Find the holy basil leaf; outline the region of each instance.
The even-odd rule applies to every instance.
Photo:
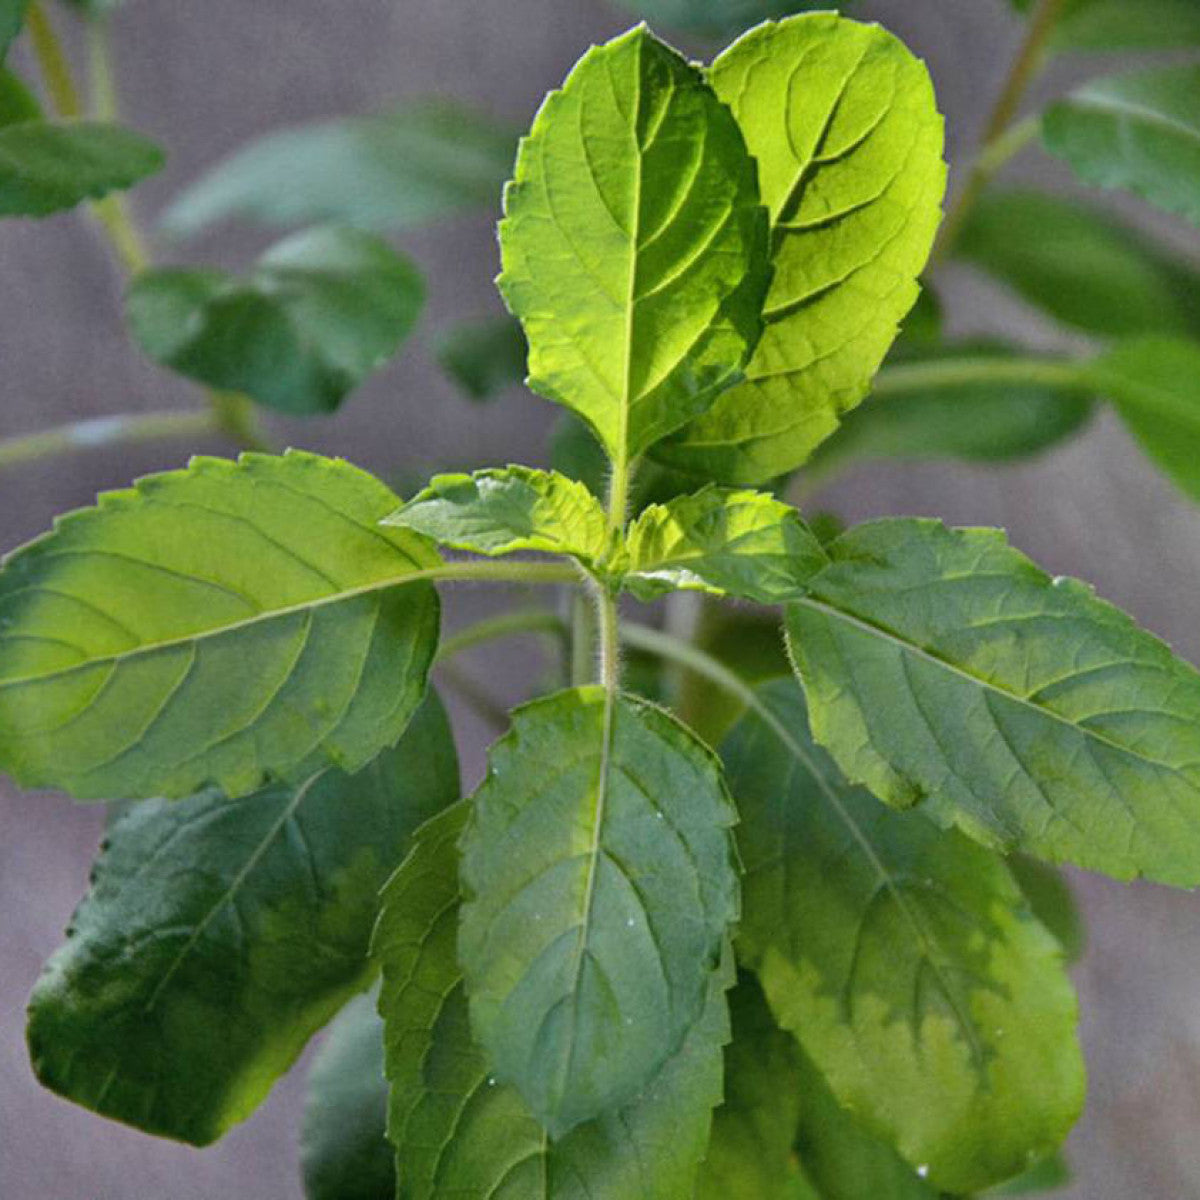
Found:
[[[833,563],[810,583],[810,596],[790,606],[786,621],[792,655],[808,695],[814,733],[848,776],[897,808],[916,807],[942,825],[957,826],[989,847],[1018,850],[1128,879],[1137,876],[1186,887],[1200,882],[1200,673],[1077,580],[1050,578],[1008,544],[998,529],[951,530],[934,521],[894,519],[860,525],[826,547]]]
[[[848,6],[850,0],[616,0],[625,8],[651,22],[711,36],[731,36],[769,19],[775,19],[811,9],[836,9]]]
[[[677,589],[700,590],[716,595],[728,594],[770,605],[802,596],[808,579],[828,562],[823,550],[796,510],[763,493],[710,487],[690,496],[684,496],[645,509],[630,529],[627,541],[628,565],[624,586],[644,601]]]
[[[471,1036],[466,999],[455,954],[458,900],[456,843],[467,816],[467,804],[451,809],[418,832],[414,851],[386,887],[373,950],[384,971],[380,1007],[385,1019],[386,1069],[391,1086],[389,1136],[397,1148],[398,1173],[405,1200],[488,1200],[500,1196],[534,1200],[575,1200],[584,1195],[646,1200],[691,1195],[708,1137],[712,1110],[721,1098],[721,1049],[730,1036],[724,993],[731,981],[731,955],[709,980],[706,1008],[680,1048],[634,1101],[551,1142],[513,1088],[498,1081]]]
[[[477,112],[450,102],[434,102],[386,115],[344,118],[275,133],[249,144],[209,172],[174,201],[162,221],[166,231],[177,236],[191,236],[217,221],[239,216],[274,226],[332,223],[377,230],[404,229],[438,220],[462,211],[494,205],[512,166],[517,140],[514,132]]]
[[[355,776],[329,769],[301,785],[277,784],[237,801],[212,790],[179,802],[154,801],[132,806],[110,827],[89,894],[73,918],[68,941],[50,961],[31,999],[28,1044],[41,1083],[87,1108],[153,1133],[200,1145],[210,1143],[252,1112],[311,1037],[371,976],[368,948],[380,887],[406,851],[412,831],[457,796],[458,769],[448,723],[437,701],[428,702],[401,743]]]
[[[37,121],[42,115],[42,110],[37,100],[22,79],[10,70],[0,68],[0,127],[23,122]]]
[[[800,1072],[799,1051],[794,1039],[777,1027],[753,976],[743,972],[729,998],[733,1037],[725,1052],[724,1102],[714,1115],[711,1139],[695,1200],[820,1200],[798,1164],[794,1149],[802,1109],[809,1104]]]
[[[102,495],[98,506],[62,517],[52,532],[8,557],[0,574],[0,765],[27,787],[58,787],[84,799],[182,797],[212,782],[234,797],[254,790],[275,774],[300,779],[331,763],[354,772],[397,740],[422,697],[437,638],[439,602],[431,584],[417,581],[440,562],[422,538],[377,524],[399,501],[384,485],[345,462],[292,452],[282,457],[246,454],[239,462],[197,457],[188,469],[143,478],[132,489]]]
[[[1095,404],[1082,388],[956,380],[948,372],[924,388],[891,394],[888,375],[881,376],[877,393],[845,417],[836,432],[816,450],[807,467],[807,477],[817,479],[842,469],[852,462],[886,458],[917,459],[957,459],[995,464],[1042,452],[1079,431],[1091,415]],[[1013,357],[1012,349],[992,343],[960,343],[952,346],[926,347],[903,357],[901,369],[932,363],[952,369],[955,364],[1005,362]]]
[[[710,977],[729,926],[738,916],[738,889],[730,827],[736,818],[714,757],[692,734],[662,710],[628,696],[608,696],[597,687],[561,692],[516,710],[512,730],[491,749],[488,776],[475,795],[471,821],[462,840],[463,911],[459,946],[475,1032],[501,1081],[514,1085],[537,1118],[555,1138],[602,1113],[629,1104],[680,1046],[703,1011]]]
[[[413,530],[451,548],[493,556],[528,550],[571,555],[591,567],[605,555],[610,539],[605,511],[588,487],[557,473],[510,465],[503,469],[482,470],[471,475],[450,474],[434,476],[428,487],[397,511],[384,519],[383,524]]]
[[[1135,5],[1126,0],[1065,0],[1061,7],[1052,36],[1052,44],[1056,49],[1089,51],[1152,50],[1200,44],[1200,9],[1194,0],[1138,0]],[[1013,0],[1018,8],[1028,11],[1033,0]]]
[[[759,166],[760,186],[773,226],[774,277],[764,313],[765,330],[742,384],[722,395],[711,410],[654,451],[662,462],[727,483],[758,484],[796,468],[835,430],[840,416],[859,403],[918,293],[916,278],[925,265],[940,218],[946,171],[942,159],[943,127],[926,67],[885,30],[825,13],[758,27],[717,59],[709,76],[719,97],[731,106]]]
[[[165,158],[160,148],[140,135],[116,125],[85,121],[57,122],[22,120],[0,127],[0,216],[39,217],[69,209],[88,199],[98,199],[109,193],[130,187],[161,169]]]
[[[776,1019],[797,1038],[839,1098],[873,1133],[895,1145],[921,1176],[951,1192],[971,1192],[1010,1177],[1058,1147],[1083,1107],[1085,1078],[1076,1035],[1077,1005],[1056,941],[1034,920],[1003,861],[956,832],[940,830],[916,814],[894,813],[864,790],[848,784],[829,757],[812,742],[801,692],[793,681],[778,681],[757,691],[765,710],[748,713],[721,748],[741,816],[739,846],[745,868],[745,906],[737,943],[742,960],[757,971]]]
[[[509,317],[456,326],[439,342],[436,355],[441,366],[470,398],[478,401],[489,400],[506,388],[522,383],[526,377],[528,349],[521,326]]]
[[[1032,191],[1007,190],[987,194],[978,202],[955,247],[955,253],[1013,288],[1021,297],[1063,322],[1089,333],[1117,337],[1149,333],[1184,333],[1200,330],[1200,273],[1182,264],[1133,229],[1088,206]]]
[[[754,164],[735,123],[696,69],[641,27],[583,56],[560,91],[549,94],[519,152],[515,180],[508,186],[500,235],[503,265],[499,288],[529,337],[529,387],[585,416],[614,460],[625,463],[711,405],[717,394],[736,380],[760,333],[760,312],[769,274],[766,217],[759,205]]]
[[[1081,957],[1085,948],[1086,936],[1083,919],[1070,886],[1061,870],[1046,863],[1023,854],[1012,854],[1007,861],[1010,871],[1020,887],[1035,917],[1055,936],[1063,950],[1065,961],[1073,964]]]
[[[1110,400],[1145,451],[1179,488],[1196,500],[1200,500],[1200,456],[1195,452],[1200,438],[1200,342],[1162,337],[1146,337],[1119,345],[1090,365],[1088,372],[1098,390]]]
[[[1091,80],[1048,109],[1043,120],[1043,142],[1049,152],[1065,160],[1083,180],[1098,187],[1130,190],[1161,209],[1200,224],[1200,66],[1187,65],[1134,72]]]
[[[127,310],[133,333],[150,359],[218,390],[243,393],[265,405],[290,413],[324,413],[337,409],[347,394],[394,355],[409,333],[423,305],[425,284],[412,263],[372,235],[345,229],[319,229],[292,237],[270,249],[245,279],[210,270],[156,269],[137,276],[128,294]]]
[[[314,1060],[310,1076],[301,1143],[301,1162],[306,1200],[395,1200],[397,1188],[394,1154],[385,1136],[388,1100],[383,1057],[383,1025],[370,995],[356,996],[331,1025],[325,1042]]]
[[[0,64],[3,64],[7,51],[20,32],[30,0],[0,0]]]

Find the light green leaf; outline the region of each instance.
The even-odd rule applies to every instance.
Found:
[[[0,64],[3,64],[9,48],[22,29],[29,0],[0,0]]]
[[[759,335],[762,303],[769,276],[766,221],[758,202],[754,165],[732,116],[715,98],[699,71],[640,27],[583,56],[561,90],[549,94],[519,152],[515,180],[508,186],[500,235],[503,265],[499,288],[529,337],[529,387],[585,416],[614,460],[625,463],[711,405],[719,392],[736,381]]]
[[[808,694],[814,733],[848,776],[897,808],[916,807],[942,825],[956,825],[988,846],[1022,851],[1128,879],[1136,876],[1187,887],[1200,882],[1200,675],[1159,641],[1075,579],[1052,579],[1009,545],[998,529],[949,530],[936,521],[900,519],[871,522],[850,531],[827,547],[833,564],[812,581],[810,597],[791,605],[786,621],[792,655]]]
[[[628,568],[624,586],[645,601],[676,589],[704,591],[716,595],[728,594],[770,605],[803,595],[808,579],[828,562],[824,552],[795,509],[763,493],[708,487],[693,495],[680,497],[645,509],[628,532]]]
[[[157,146],[140,135],[116,125],[82,121],[53,123],[39,120],[23,120],[0,127],[0,216],[40,217],[75,207],[78,203],[130,187],[158,171],[164,163],[164,155]]]
[[[811,9],[837,9],[849,6],[849,0],[618,0],[622,7],[651,22],[715,37],[731,36],[769,19],[775,19]]]
[[[326,1040],[312,1064],[301,1141],[301,1163],[306,1200],[396,1200],[397,1186],[394,1154],[385,1136],[388,1100],[383,1057],[383,1024],[376,1011],[374,997],[363,995],[355,998],[331,1024]]]
[[[1130,190],[1161,209],[1200,224],[1200,66],[1187,65],[1146,70],[1091,80],[1048,109],[1043,119],[1043,143],[1049,152],[1065,160],[1084,181],[1098,187]]]
[[[810,737],[802,695],[793,681],[778,681],[757,691],[767,713],[751,711],[723,744],[722,752],[741,815],[739,846],[745,867],[745,908],[737,942],[740,958],[757,971],[777,1021],[797,1038],[838,1097],[877,1136],[895,1145],[922,1177],[950,1192],[969,1192],[1006,1179],[1057,1148],[1081,1111],[1086,1083],[1076,1033],[1077,1005],[1056,941],[1032,916],[1002,860],[953,831],[943,832],[917,815],[892,812],[863,789],[850,786]]]
[[[243,393],[265,405],[291,413],[324,413],[337,409],[347,394],[394,355],[410,332],[424,303],[423,277],[410,262],[373,235],[345,229],[318,229],[294,236],[271,248],[244,279],[213,270],[157,269],[138,275],[128,293],[127,312],[134,336],[150,359],[218,390]]]
[[[396,512],[383,519],[385,525],[410,529],[448,547],[493,556],[527,550],[570,555],[591,568],[605,555],[610,539],[605,511],[588,487],[560,474],[517,466],[465,474],[436,475],[427,487]]]
[[[174,201],[162,221],[167,233],[188,237],[219,221],[238,216],[273,226],[333,223],[377,230],[404,229],[432,222],[464,211],[496,205],[504,182],[511,173],[517,139],[512,130],[464,106],[440,100],[386,115],[344,118],[278,132],[249,144],[209,172]]]
[[[49,962],[30,1003],[29,1044],[35,1070],[42,1084],[90,1109],[153,1133],[203,1146],[251,1114],[319,1028],[371,977],[367,950],[378,907],[377,892],[406,851],[413,830],[457,795],[457,764],[447,720],[433,700],[418,714],[406,739],[354,777],[330,769],[299,785],[275,785],[237,801],[211,790],[177,803],[154,801],[130,807],[108,831],[89,894],[73,917],[68,941]]]
[[[1145,337],[1119,345],[1087,367],[1087,372],[1099,392],[1111,400],[1132,433],[1152,460],[1192,499],[1200,500],[1200,378],[1200,342],[1162,337]]]
[[[471,1038],[466,999],[454,953],[458,913],[456,840],[468,813],[466,804],[450,810],[419,832],[415,850],[387,886],[373,950],[384,970],[380,1007],[385,1019],[387,1072],[391,1085],[389,1135],[397,1148],[398,1168],[406,1200],[576,1200],[588,1196],[643,1200],[692,1195],[698,1167],[708,1140],[712,1109],[721,1099],[721,1049],[730,1036],[724,993],[732,978],[732,956],[726,953],[723,968],[709,977],[706,1007],[679,1050],[634,1101],[551,1142],[513,1088],[498,1081]]]
[[[1200,43],[1200,9],[1194,0],[1114,0],[1064,0],[1052,37],[1052,46],[1060,50],[1103,51],[1171,49]],[[1017,8],[1027,11],[1033,0],[1015,0]]]
[[[816,450],[807,468],[814,480],[831,474],[856,461],[890,458],[911,459],[959,459],[972,462],[1001,463],[1047,450],[1080,430],[1093,413],[1093,399],[1078,388],[997,382],[955,380],[950,373],[956,364],[985,364],[994,360],[1000,368],[1014,357],[1013,350],[993,343],[961,343],[950,346],[926,347],[903,358],[903,366],[927,364],[947,367],[947,374],[923,389],[891,394],[882,375],[879,393],[845,416],[837,431]]]
[[[717,59],[709,76],[718,95],[731,106],[759,166],[760,187],[772,221],[775,274],[764,313],[765,330],[742,384],[720,397],[712,409],[654,452],[662,462],[727,483],[758,484],[797,468],[864,396],[904,317],[918,297],[917,276],[924,267],[940,217],[946,176],[942,157],[943,127],[926,67],[885,30],[824,13],[758,27]]]
[[[1036,192],[1008,190],[986,194],[977,204],[955,247],[956,255],[976,265],[1014,289],[1020,296],[1065,324],[1106,337],[1200,331],[1200,274],[1132,229],[1085,205]]]
[[[11,70],[0,68],[0,127],[23,122],[37,121],[42,115],[42,110],[37,100],[24,81]]]
[[[455,326],[437,345],[438,362],[470,399],[480,401],[489,400],[508,387],[522,383],[526,376],[528,348],[520,325],[508,317]]]
[[[1045,1160],[1009,1183],[993,1189],[986,1194],[990,1196],[1024,1196],[1055,1191],[1071,1183],[1071,1173],[1067,1163],[1060,1153]]]
[[[730,829],[735,817],[714,756],[689,731],[660,709],[629,696],[609,697],[598,687],[561,692],[516,710],[512,730],[491,749],[488,776],[475,795],[472,818],[462,840],[463,909],[459,944],[474,1029],[500,1080],[514,1085],[537,1118],[556,1138],[598,1114],[629,1104],[682,1043],[704,1009],[708,983],[728,927],[738,914],[738,888]]]
[[[695,1200],[819,1200],[818,1195],[805,1178],[794,1151],[801,1110],[809,1103],[800,1073],[799,1050],[794,1040],[775,1025],[756,979],[743,972],[729,998],[733,1041],[726,1047],[724,1102],[714,1115],[712,1135]]]
[[[275,774],[301,779],[330,763],[354,772],[399,738],[423,694],[437,638],[439,605],[432,585],[416,581],[439,565],[437,555],[417,536],[377,524],[399,501],[384,485],[345,462],[292,451],[281,458],[246,454],[238,463],[199,457],[185,470],[146,477],[129,490],[104,494],[97,507],[61,517],[53,532],[10,555],[0,572],[0,765],[26,787],[59,787],[83,799],[182,797],[212,782],[234,797],[254,790]]]

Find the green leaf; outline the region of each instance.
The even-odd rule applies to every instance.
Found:
[[[903,365],[938,364],[948,369],[942,381],[922,389],[892,395],[882,385],[879,394],[845,416],[836,433],[818,448],[807,466],[814,479],[829,475],[855,461],[892,458],[909,459],[954,459],[985,463],[1000,463],[1042,452],[1080,431],[1094,409],[1092,398],[1079,390],[1048,385],[956,381],[950,373],[956,363],[984,363],[993,360],[1000,366],[1013,359],[1014,351],[995,343],[961,343],[950,346],[924,347],[903,359]]]
[[[269,250],[244,279],[213,270],[157,269],[138,275],[129,291],[126,308],[133,333],[148,357],[213,389],[243,393],[272,408],[299,414],[334,412],[348,394],[394,355],[410,332],[423,305],[425,284],[412,263],[372,235],[345,229],[317,229],[289,238]]]
[[[28,1037],[34,1068],[43,1085],[95,1111],[150,1132],[200,1145],[213,1141],[253,1111],[315,1033],[371,976],[368,948],[382,884],[406,851],[413,830],[457,795],[458,772],[451,734],[441,706],[432,700],[417,716],[405,740],[354,777],[330,769],[299,785],[277,784],[237,801],[211,790],[177,803],[155,800],[131,807],[110,829],[95,869],[91,891],[73,917],[67,943],[52,957],[31,999]]]
[[[529,387],[583,415],[591,424],[613,460],[626,462],[712,404],[718,393],[736,381],[759,335],[762,303],[769,276],[766,218],[759,206],[754,164],[735,123],[696,69],[641,27],[585,54],[560,91],[549,94],[519,152],[515,180],[508,186],[500,232],[503,267],[499,287],[529,339]]]
[[[730,827],[736,818],[714,757],[689,731],[660,709],[628,696],[609,697],[597,687],[564,691],[516,710],[512,730],[491,749],[487,777],[475,796],[472,818],[462,840],[463,909],[459,944],[474,1030],[502,1082],[511,1083],[555,1139],[598,1114],[629,1104],[681,1044],[704,1010],[709,981],[729,925],[738,915],[738,889]]]
[[[0,765],[26,787],[59,787],[82,799],[182,797],[212,782],[234,797],[256,789],[274,774],[301,779],[330,763],[354,772],[399,738],[422,697],[438,634],[438,600],[432,585],[417,581],[440,560],[421,538],[377,526],[399,501],[382,483],[342,461],[292,451],[281,458],[246,454],[238,463],[199,457],[186,470],[145,477],[131,489],[102,495],[98,507],[61,517],[53,532],[9,556],[0,573]]]
[[[1188,65],[1133,72],[1089,81],[1047,110],[1043,120],[1043,143],[1049,152],[1065,160],[1085,182],[1100,187],[1131,191],[1161,209],[1200,224],[1200,66]]]
[[[10,70],[0,68],[0,127],[23,122],[38,121],[42,115],[40,104],[23,80]]]
[[[946,176],[942,157],[943,127],[926,67],[880,26],[860,24],[824,12],[758,27],[717,59],[709,76],[719,97],[731,106],[759,166],[760,185],[773,227],[774,278],[764,311],[765,330],[742,384],[719,398],[712,409],[654,452],[660,461],[725,483],[758,484],[796,468],[837,426],[840,416],[861,402],[903,319],[918,297],[917,276],[925,265],[940,217]]]
[[[916,814],[894,813],[861,788],[852,787],[811,739],[802,695],[793,681],[778,681],[757,691],[764,710],[749,713],[722,746],[727,772],[742,818],[738,842],[745,868],[745,906],[737,943],[741,960],[756,969],[777,1021],[797,1038],[838,1097],[877,1136],[895,1145],[922,1177],[950,1192],[969,1192],[1006,1179],[1057,1148],[1079,1114],[1086,1086],[1076,1034],[1077,1004],[1056,942],[1032,916],[1002,860],[955,832],[942,831]]]
[[[190,236],[217,222],[236,216],[275,226],[333,223],[378,230],[407,229],[475,208],[494,206],[512,167],[517,138],[509,128],[463,106],[441,101],[421,104],[392,114],[332,120],[271,134],[244,147],[200,179],[175,200],[162,220],[165,230],[176,236]]]
[[[711,1139],[695,1200],[818,1200],[818,1196],[806,1179],[793,1151],[802,1110],[809,1103],[800,1073],[797,1043],[774,1023],[755,978],[743,972],[729,998],[733,1039],[726,1048],[724,1102],[714,1115]]]
[[[704,591],[718,596],[727,594],[768,604],[781,603],[804,594],[808,579],[829,561],[796,510],[763,493],[708,487],[697,493],[646,508],[628,532],[627,549],[629,560],[625,586],[644,601],[677,589]]]
[[[833,564],[812,581],[810,597],[791,606],[786,620],[791,650],[809,699],[814,733],[848,775],[897,808],[916,807],[944,826],[956,825],[988,846],[1019,850],[1127,879],[1139,876],[1184,887],[1200,883],[1200,675],[1161,642],[1075,579],[1052,579],[1009,545],[998,529],[949,530],[936,521],[901,519],[871,522],[850,531],[827,547]]]
[[[811,9],[835,9],[848,6],[849,0],[618,0],[622,7],[651,22],[714,37],[731,36],[769,19],[775,19]]]
[[[1060,50],[1103,51],[1171,49],[1200,43],[1200,10],[1194,0],[1138,0],[1135,5],[1126,0],[1065,0],[1052,35],[1052,46]],[[1018,8],[1027,11],[1033,0],[1014,0]]]
[[[1007,860],[1009,868],[1021,889],[1034,915],[1059,940],[1067,963],[1075,963],[1082,957],[1086,944],[1086,932],[1083,920],[1070,886],[1061,870],[1041,861],[1022,854],[1013,854]]]
[[[1052,1156],[1009,1183],[988,1191],[987,1196],[1023,1196],[1054,1191],[1066,1186],[1071,1180],[1071,1171],[1061,1154]]]
[[[1087,367],[1087,373],[1099,391],[1112,401],[1129,429],[1153,461],[1191,498],[1200,501],[1200,462],[1195,451],[1200,433],[1200,342],[1162,337],[1145,337],[1119,345]]]
[[[301,1142],[301,1162],[306,1200],[396,1200],[397,1186],[394,1154],[385,1136],[388,1099],[383,1057],[383,1025],[370,995],[357,996],[334,1021],[311,1069]]]
[[[1134,230],[1085,205],[1036,192],[1011,190],[988,193],[978,202],[955,247],[956,255],[978,266],[1063,323],[1105,337],[1200,331],[1200,275]]]
[[[480,401],[489,400],[508,387],[522,383],[526,377],[528,348],[521,327],[509,317],[459,325],[442,338],[437,348],[438,362],[470,399]]]
[[[29,0],[0,0],[0,64],[3,64],[9,48],[22,29]]]
[[[385,518],[384,525],[411,529],[448,547],[493,556],[524,550],[571,555],[590,568],[604,556],[610,541],[605,510],[587,487],[560,474],[517,466],[465,474],[436,475],[427,487],[396,512]]]
[[[572,1200],[585,1196],[646,1200],[691,1195],[709,1134],[711,1110],[721,1099],[721,1049],[730,1036],[724,993],[732,978],[732,956],[726,953],[721,970],[709,976],[706,1007],[679,1050],[634,1101],[551,1142],[513,1088],[497,1081],[470,1034],[467,1003],[455,954],[458,897],[455,844],[467,816],[467,804],[449,810],[418,833],[416,848],[387,886],[373,950],[384,970],[380,1007],[385,1019],[387,1075],[391,1083],[389,1136],[397,1147],[401,1182],[406,1200]]]
[[[54,122],[26,120],[0,126],[0,216],[40,217],[75,207],[78,203],[130,187],[158,171],[164,163],[164,155],[157,146],[140,135],[119,126],[88,121]]]

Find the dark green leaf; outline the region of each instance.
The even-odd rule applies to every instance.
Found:
[[[1081,0],[1065,0],[1061,7],[1052,38],[1052,46],[1061,50],[1104,51],[1171,49],[1200,43],[1200,8],[1194,0]],[[1033,0],[1014,0],[1018,8],[1028,11]]]
[[[586,486],[557,473],[517,466],[482,471],[472,474],[435,475],[428,487],[388,518],[382,524],[413,530],[447,547],[493,556],[524,550],[570,555],[591,568],[603,558],[611,542],[605,510]]]
[[[614,460],[626,462],[712,404],[718,393],[736,380],[759,335],[762,302],[769,276],[766,219],[758,201],[754,164],[734,121],[693,66],[640,27],[585,55],[560,90],[549,94],[519,152],[515,181],[508,186],[500,232],[503,266],[500,288],[529,339],[529,387],[587,418]]]
[[[1188,65],[1140,71],[1091,80],[1048,109],[1043,120],[1043,141],[1049,152],[1065,160],[1083,180],[1098,187],[1130,190],[1160,208],[1200,224],[1200,66]]]
[[[721,1098],[721,1049],[730,1036],[724,992],[732,980],[731,954],[709,979],[707,1006],[681,1046],[636,1100],[551,1142],[513,1088],[498,1082],[470,1035],[466,999],[455,957],[458,900],[455,844],[468,812],[466,804],[448,811],[418,834],[417,847],[386,888],[373,951],[384,969],[381,1007],[386,1023],[386,1064],[391,1087],[389,1134],[398,1151],[398,1166],[406,1200],[581,1200],[586,1196],[642,1200],[691,1196],[708,1137],[712,1110]]]
[[[397,1186],[394,1153],[385,1136],[389,1090],[384,1077],[383,1024],[376,1011],[373,996],[357,996],[334,1021],[311,1069],[301,1145],[301,1161],[306,1200],[396,1200]]]
[[[729,997],[733,1039],[726,1048],[724,1102],[714,1115],[712,1135],[695,1200],[820,1200],[804,1176],[794,1151],[801,1111],[808,1103],[795,1040],[776,1026],[753,975],[742,973]]]
[[[162,221],[167,231],[178,236],[191,236],[209,225],[231,217],[242,217],[278,227],[328,222],[379,230],[410,228],[467,210],[497,205],[503,183],[511,172],[517,139],[514,132],[476,112],[449,102],[425,103],[394,114],[334,120],[272,134],[247,146],[209,172],[175,201]]]
[[[146,477],[132,489],[103,495],[97,507],[61,517],[54,531],[8,557],[0,574],[0,764],[27,787],[60,787],[84,799],[188,796],[211,782],[235,797],[254,790],[275,774],[301,779],[329,763],[357,771],[399,738],[421,698],[437,639],[438,600],[430,583],[407,582],[436,567],[439,559],[422,539],[377,524],[399,501],[385,486],[345,462],[292,452],[281,458],[246,454],[238,463],[198,457],[187,470]]]
[[[75,207],[84,200],[98,199],[111,192],[129,188],[160,169],[165,159],[160,148],[140,135],[118,126],[86,121],[55,123],[37,120],[24,120],[0,127],[0,216],[43,216]]]
[[[67,944],[51,959],[30,1003],[29,1043],[35,1069],[42,1084],[89,1108],[147,1131],[197,1144],[208,1144],[251,1113],[312,1036],[371,976],[367,948],[377,913],[377,892],[406,850],[413,830],[457,795],[458,769],[449,728],[439,704],[430,700],[398,747],[353,777],[331,769],[300,785],[275,785],[237,801],[212,790],[177,803],[154,801],[131,807],[109,830],[90,893],[74,916]]]
[[[770,605],[803,595],[808,579],[827,562],[826,556],[796,510],[763,493],[708,487],[699,492],[646,508],[629,530],[627,542],[628,559],[625,586],[644,601],[677,589],[698,590],[717,595],[732,595]]]
[[[951,530],[934,521],[899,519],[872,522],[852,530],[827,547],[833,564],[811,583],[811,597],[790,606],[787,622],[791,651],[809,698],[814,732],[848,776],[897,808],[915,807],[945,826],[955,825],[987,845],[1070,862],[1123,879],[1139,876],[1186,887],[1200,882],[1200,675],[1159,641],[1075,579],[1052,579],[1009,545],[998,529]]]
[[[659,461],[724,483],[759,484],[795,469],[837,426],[839,417],[866,397],[871,380],[918,295],[917,276],[924,267],[940,217],[946,175],[942,157],[943,127],[926,67],[885,30],[824,13],[761,26],[718,57],[709,76],[719,97],[731,106],[759,166],[760,187],[772,221],[775,273],[764,314],[765,330],[742,383],[719,398],[711,410],[654,451]]]
[[[1030,191],[1002,191],[986,194],[977,204],[955,247],[956,253],[1010,286],[1022,297],[1064,323],[1101,336],[1119,337],[1147,333],[1184,333],[1200,330],[1200,274],[1132,229],[1085,205]]]
[[[845,416],[836,433],[817,449],[808,467],[816,477],[833,473],[853,461],[887,458],[918,459],[956,459],[995,464],[1044,451],[1080,430],[1093,412],[1093,400],[1080,390],[1041,385],[986,382],[956,382],[948,373],[942,381],[925,389],[889,395],[883,375],[879,394]],[[957,363],[1003,363],[1013,357],[1012,350],[990,343],[968,343],[938,348],[927,347],[905,356],[903,365],[938,364],[950,369]]]
[[[1101,394],[1110,399],[1144,450],[1178,487],[1195,500],[1200,500],[1200,357],[1200,342],[1149,336],[1119,345],[1089,366],[1088,374]]]
[[[526,377],[528,349],[521,326],[509,317],[457,326],[441,339],[437,349],[438,362],[472,400],[488,400],[506,388],[522,383]]]
[[[212,388],[247,394],[262,404],[291,413],[321,413],[336,410],[347,394],[394,355],[414,325],[424,301],[424,280],[410,262],[373,235],[345,229],[319,229],[294,236],[274,246],[244,279],[211,270],[157,269],[138,275],[129,291],[127,312],[134,335],[150,358]]]
[[[848,784],[829,757],[812,742],[800,689],[786,679],[758,689],[762,710],[750,712],[723,744],[723,758],[740,810],[739,844],[745,868],[745,906],[737,942],[740,958],[757,971],[776,1019],[797,1038],[839,1098],[877,1136],[895,1145],[921,1176],[951,1192],[969,1192],[1003,1180],[1057,1148],[1083,1107],[1085,1076],[1076,1037],[1077,1005],[1056,941],[1031,915],[1002,860],[954,831],[944,832],[918,815],[892,812],[864,790]]]
[[[1022,854],[1012,854],[1008,860],[1009,868],[1020,887],[1034,915],[1057,939],[1062,947],[1067,963],[1074,963],[1081,957],[1085,948],[1086,936],[1082,914],[1079,910],[1070,886],[1061,870],[1041,861]]]
[[[512,731],[495,745],[462,842],[463,909],[460,948],[474,1029],[500,1080],[514,1085],[538,1119],[556,1138],[598,1114],[630,1103],[682,1043],[704,1009],[709,980],[729,925],[737,917],[738,891],[730,827],[736,818],[714,757],[691,733],[660,709],[628,696],[608,697],[599,687],[564,691],[516,710]]]
[[[20,77],[10,70],[0,68],[0,127],[23,122],[37,121],[42,115],[42,110],[36,98]]]
[[[765,20],[779,18],[811,9],[835,9],[848,7],[850,0],[616,0],[621,6],[653,23],[715,37],[732,36]]]

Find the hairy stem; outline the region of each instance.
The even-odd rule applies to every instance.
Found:
[[[944,220],[931,260],[935,264],[949,256],[974,206],[996,172],[1037,132],[1037,122],[1027,123],[1020,138],[1009,138],[1010,130],[1026,94],[1045,64],[1050,37],[1060,16],[1065,0],[1038,0],[1026,26],[1026,33],[1003,86],[990,114],[980,144],[960,193]]]
[[[27,435],[0,441],[0,468],[30,462],[70,452],[116,445],[127,445],[201,435],[218,432],[220,428],[215,416],[209,409],[189,411],[132,414],[104,417],[72,423]]]

